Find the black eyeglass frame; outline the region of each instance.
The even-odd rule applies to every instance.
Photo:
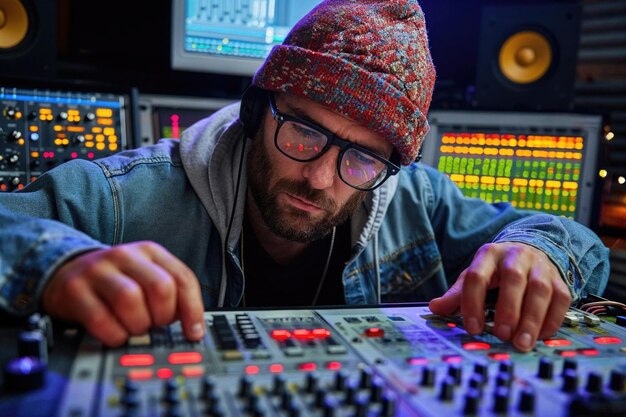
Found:
[[[351,187],[361,191],[372,191],[381,186],[390,176],[395,175],[400,171],[400,156],[394,148],[391,156],[391,160],[387,160],[375,152],[367,148],[341,138],[320,126],[307,120],[283,113],[278,110],[275,99],[274,94],[269,94],[270,109],[273,117],[277,124],[274,137],[274,143],[276,147],[282,154],[291,159],[300,162],[310,162],[319,158],[325,153],[334,145],[340,147],[340,152],[337,159],[337,172],[340,179],[346,184]],[[323,149],[312,158],[302,159],[296,158],[283,151],[278,144],[278,136],[281,126],[288,121],[299,123],[326,136],[327,141]],[[386,165],[385,176],[380,182],[373,187],[365,188],[361,188],[348,183],[343,177],[341,173],[341,162],[345,153],[349,149],[354,149],[364,153]]]

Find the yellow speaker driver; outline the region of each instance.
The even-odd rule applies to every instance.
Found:
[[[546,74],[552,62],[552,48],[547,38],[543,35],[534,31],[524,31],[513,34],[503,44],[499,53],[499,67],[506,78],[515,83],[524,84],[528,84],[537,81]]]
[[[0,0],[0,49],[7,49],[12,48],[20,44],[26,36],[29,24],[29,19],[27,11],[20,0]]]

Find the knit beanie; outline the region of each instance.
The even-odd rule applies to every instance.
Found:
[[[281,44],[274,47],[253,78],[252,84],[263,89],[304,97],[329,108],[375,131],[391,142],[401,157],[401,164],[408,165],[416,159],[423,139],[429,128],[426,118],[435,82],[435,69],[431,58],[423,13],[416,0],[325,0],[300,20]]]

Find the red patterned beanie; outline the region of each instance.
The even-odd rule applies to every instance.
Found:
[[[304,17],[290,32],[283,43],[273,48],[266,60],[254,76],[252,84],[263,89],[291,94],[308,98],[366,126],[389,140],[401,156],[401,164],[408,165],[415,159],[429,126],[426,118],[435,82],[435,69],[431,58],[423,13],[416,0],[325,0]]]

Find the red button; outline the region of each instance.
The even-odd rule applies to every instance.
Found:
[[[384,337],[385,334],[383,329],[376,327],[373,327],[366,329],[364,334],[368,337]]]

